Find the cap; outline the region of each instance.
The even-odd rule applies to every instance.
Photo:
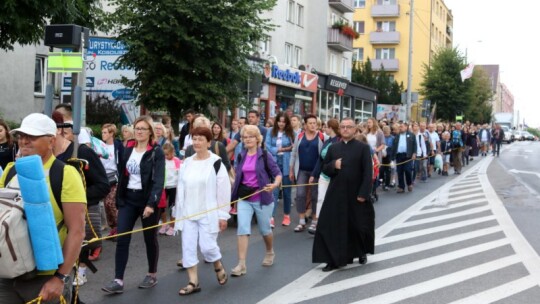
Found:
[[[43,136],[45,135],[56,136],[57,129],[56,124],[52,119],[45,115],[40,113],[32,113],[24,118],[22,122],[20,127],[12,130],[11,129],[10,133],[22,133],[33,136]]]

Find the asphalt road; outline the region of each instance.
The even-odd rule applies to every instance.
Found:
[[[311,264],[312,237],[307,233],[294,233],[293,228],[297,220],[293,211],[293,223],[288,227],[277,226],[274,231],[276,259],[274,265],[268,268],[260,266],[264,253],[264,246],[256,228],[250,240],[246,277],[230,278],[227,285],[219,287],[211,264],[200,263],[199,273],[202,292],[185,297],[178,296],[178,290],[188,283],[186,271],[179,271],[175,264],[180,254],[180,237],[160,236],[159,283],[153,289],[141,290],[136,287],[147,271],[146,257],[142,235],[133,235],[128,266],[126,271],[124,295],[107,295],[99,289],[114,276],[114,243],[106,241],[101,259],[96,262],[99,272],[88,275],[89,282],[80,288],[81,298],[85,303],[259,303],[352,303],[450,303],[462,299],[464,303],[534,303],[540,296],[539,280],[534,268],[539,261],[540,242],[538,216],[540,201],[535,190],[540,180],[537,175],[510,171],[514,170],[540,172],[540,162],[533,156],[540,152],[540,143],[520,142],[504,146],[500,157],[475,158],[464,170],[462,175],[434,176],[426,183],[418,183],[412,193],[398,194],[393,191],[381,192],[379,202],[375,204],[377,229],[376,254],[368,257],[368,264],[359,268],[358,264],[330,273],[321,273],[321,265]],[[219,237],[225,267],[229,270],[237,264],[235,229],[231,227]],[[279,215],[275,222],[282,222]]]

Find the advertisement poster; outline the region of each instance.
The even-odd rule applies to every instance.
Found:
[[[379,120],[385,119],[388,121],[393,122],[402,120],[403,122],[406,118],[406,110],[404,106],[398,105],[392,105],[378,104],[377,107],[377,112],[376,119]]]
[[[95,60],[86,64],[86,84],[85,93],[93,98],[104,97],[110,100],[115,100],[119,103],[123,110],[122,122],[126,124],[131,124],[138,115],[139,109],[135,106],[134,101],[136,97],[132,89],[124,86],[121,82],[122,76],[126,77],[129,79],[135,79],[135,72],[116,63],[117,59],[127,51],[123,43],[112,38],[89,37],[89,47],[87,51],[87,59],[92,58],[92,54],[95,54]],[[70,95],[71,81],[71,73],[64,73],[62,76],[62,95]]]

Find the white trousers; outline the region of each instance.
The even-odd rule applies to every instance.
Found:
[[[214,262],[220,260],[222,257],[217,241],[218,233],[209,233],[210,228],[207,217],[204,217],[196,221],[186,220],[183,227],[182,234],[182,251],[183,267],[188,268],[193,267],[199,263],[197,251],[197,244],[199,247],[205,261],[210,262]]]
[[[316,215],[319,218],[320,214],[327,190],[330,182],[321,177],[318,182],[318,197]]]

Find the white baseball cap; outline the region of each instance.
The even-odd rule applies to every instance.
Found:
[[[45,115],[40,113],[32,113],[24,118],[19,128],[11,130],[10,133],[22,133],[33,136],[43,136],[45,135],[56,136],[57,128],[56,123],[52,119]]]

